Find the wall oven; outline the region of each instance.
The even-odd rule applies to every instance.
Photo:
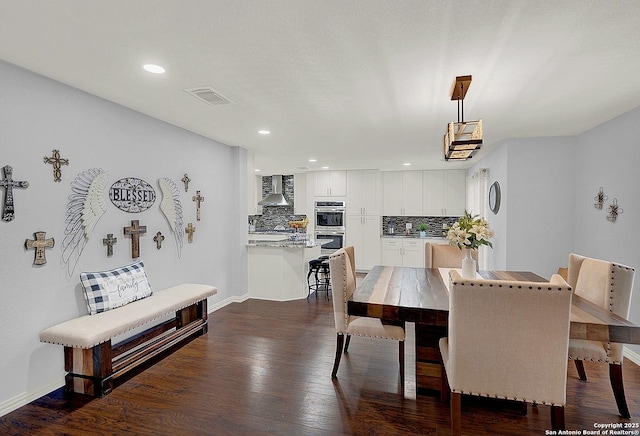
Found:
[[[344,247],[345,237],[345,231],[329,231],[315,230],[315,236],[316,244],[321,245],[321,254],[325,255],[329,255],[339,249]]]
[[[321,254],[328,255],[339,249],[344,247],[345,237],[346,210],[344,201],[315,201],[315,237],[316,243],[321,245]]]
[[[315,201],[315,230],[323,230],[340,231],[344,232],[345,228],[345,218],[346,210],[344,201]]]

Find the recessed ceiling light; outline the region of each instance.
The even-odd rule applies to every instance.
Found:
[[[166,71],[165,70],[164,68],[158,65],[150,64],[146,64],[142,67],[147,71],[156,74],[162,74]]]
[[[313,158],[309,159],[309,162],[317,162],[317,160],[318,159]]]
[[[327,166],[323,166],[322,169],[329,169],[329,167]]]
[[[409,166],[412,164],[410,163],[403,163],[404,166]]]
[[[267,135],[271,133],[270,132],[269,130],[259,130],[258,133],[263,135]]]
[[[254,169],[254,172],[259,172],[262,170],[258,169]]]

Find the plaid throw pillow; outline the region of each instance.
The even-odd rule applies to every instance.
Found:
[[[84,272],[79,275],[83,286],[88,310],[91,315],[119,307],[151,295],[152,291],[151,287],[144,269],[144,265],[142,261],[138,261],[132,264],[111,270],[99,272]]]

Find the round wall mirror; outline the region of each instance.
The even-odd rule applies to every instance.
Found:
[[[490,186],[489,193],[489,207],[491,211],[495,214],[497,214],[499,210],[500,206],[501,198],[501,192],[499,183],[496,181]]]

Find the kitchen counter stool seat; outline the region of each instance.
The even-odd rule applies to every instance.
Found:
[[[312,290],[316,293],[316,298],[319,291],[325,291],[327,296],[327,300],[329,299],[330,283],[330,278],[329,261],[328,256],[320,256],[319,258],[310,260],[309,262],[309,268],[307,276],[308,291],[307,300],[309,297]],[[314,273],[315,283],[310,283],[310,277]]]

